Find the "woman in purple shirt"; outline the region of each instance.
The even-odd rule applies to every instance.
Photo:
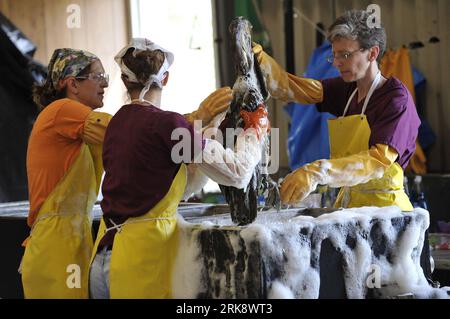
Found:
[[[192,185],[192,175],[197,180],[206,181],[202,176],[209,176],[221,184],[241,188],[248,184],[255,168],[261,157],[261,140],[268,128],[267,112],[242,112],[246,128],[237,137],[236,150],[226,149],[217,141],[203,138],[181,114],[160,110],[162,90],[169,78],[168,68],[173,61],[173,54],[146,39],[137,38],[117,54],[116,59],[122,71],[122,78],[132,102],[121,107],[111,120],[106,131],[103,152],[105,176],[102,188],[103,198],[101,205],[103,215],[94,249],[90,273],[90,292],[92,298],[171,298],[171,272],[178,245],[176,208],[186,192],[187,178]],[[210,103],[229,104],[230,100],[218,92],[206,99]],[[174,151],[180,144],[178,132],[187,140],[181,154]],[[205,119],[205,115],[197,114],[197,118]]]
[[[254,45],[254,50],[266,79],[271,95],[278,99],[303,103],[318,103],[318,111],[327,111],[339,117],[328,122],[330,138],[330,160],[319,160],[304,166],[287,175],[281,187],[281,196],[284,203],[293,204],[303,199],[320,185],[328,185],[332,187],[342,187],[335,204],[336,207],[384,206],[397,205],[404,211],[411,211],[413,207],[403,189],[403,171],[415,149],[415,144],[420,123],[411,94],[397,78],[386,78],[380,73],[379,64],[386,48],[386,36],[384,28],[369,24],[370,18],[368,12],[354,10],[345,13],[335,21],[329,30],[329,40],[332,44],[333,56],[328,59],[341,73],[340,77],[319,81],[297,77],[284,71],[272,58],[263,52],[260,45]]]

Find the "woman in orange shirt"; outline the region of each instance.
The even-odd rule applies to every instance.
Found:
[[[34,100],[41,110],[34,125],[29,141],[27,155],[27,167],[30,207],[28,224],[31,228],[30,236],[26,241],[26,246],[21,268],[25,298],[87,298],[88,265],[93,243],[91,232],[91,220],[90,213],[96,200],[103,170],[101,159],[101,149],[105,131],[111,116],[106,113],[92,111],[102,106],[104,91],[108,84],[108,77],[98,57],[88,52],[65,48],[55,50],[50,62],[48,76],[44,84],[34,88]]]

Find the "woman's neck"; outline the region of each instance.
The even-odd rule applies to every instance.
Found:
[[[144,95],[142,103],[143,102],[145,102],[149,103],[154,106],[160,108],[162,91],[160,90],[155,89],[151,89]],[[136,91],[129,92],[131,100],[134,101],[139,101],[139,99],[140,91],[134,90]]]
[[[365,75],[362,79],[358,80],[357,81],[358,97],[358,101],[361,101],[367,94],[379,70],[379,69],[377,64],[375,60],[369,67]],[[385,79],[383,77],[377,88],[384,84]]]

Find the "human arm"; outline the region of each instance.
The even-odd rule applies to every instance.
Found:
[[[262,45],[254,44],[253,51],[261,68],[269,93],[275,98],[286,102],[291,101],[298,102],[304,104],[311,104],[321,102],[323,98],[323,91],[321,82],[313,79],[305,78],[296,76],[285,71],[273,58],[263,51]]]
[[[218,141],[210,139],[205,139],[205,144],[203,150],[194,160],[192,167],[199,170],[206,176],[223,185],[239,188],[244,188],[249,182],[253,174],[254,169],[261,159],[261,140],[265,135],[270,126],[265,108],[261,106],[256,111],[252,112],[241,111],[241,115],[244,121],[244,130],[238,136],[234,150],[229,148],[225,148]]]
[[[345,157],[327,160],[318,160],[304,166],[287,175],[282,184],[280,191],[282,202],[288,204],[292,204],[300,201],[310,194],[319,185],[327,185],[332,187],[353,186],[367,182],[372,179],[381,178],[387,169],[395,162],[398,157],[397,151],[393,148],[385,144],[377,144],[372,146],[369,150],[365,151]]]
[[[56,114],[54,121],[54,126],[57,133],[66,138],[75,140],[81,138],[85,143],[95,145],[101,144],[103,141],[106,129],[112,116],[107,113],[93,111],[92,109],[76,101],[68,100],[67,103],[63,104]]]
[[[82,135],[82,139],[87,143],[85,144],[90,144],[95,145],[102,144],[105,136],[106,129],[112,117],[109,113],[100,112],[92,111],[88,116],[84,123],[84,127]]]
[[[216,115],[225,111],[229,106],[231,102],[232,98],[232,91],[230,87],[222,87],[213,92],[205,99],[201,103],[198,109],[191,113],[184,115],[186,119],[189,123],[193,124],[195,120],[200,120],[203,122],[203,126],[207,126],[210,122]]]

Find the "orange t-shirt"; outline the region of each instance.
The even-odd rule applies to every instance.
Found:
[[[93,110],[87,106],[76,101],[66,98],[55,101],[47,106],[39,115],[33,127],[29,140],[27,154],[27,169],[30,209],[28,219],[28,224],[31,228],[35,220],[40,208],[46,199],[71,166],[79,153],[83,142],[83,134],[85,122],[89,115]]]

